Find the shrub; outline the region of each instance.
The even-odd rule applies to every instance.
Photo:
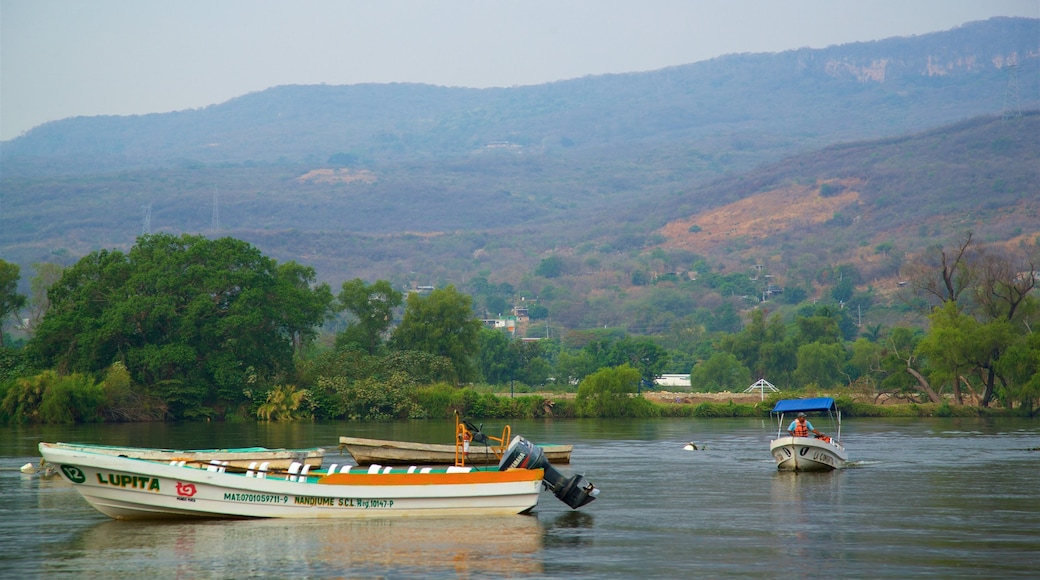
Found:
[[[92,422],[101,419],[101,410],[105,400],[103,389],[89,376],[79,373],[61,376],[54,371],[46,371],[34,376],[17,379],[7,387],[0,409],[0,417],[6,422],[31,423],[59,423]]]
[[[579,386],[576,401],[577,416],[610,418],[625,417],[651,417],[660,415],[659,407],[650,401],[636,395],[640,378],[640,372],[626,364],[618,367],[602,369],[586,377]]]

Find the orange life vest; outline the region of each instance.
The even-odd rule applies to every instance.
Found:
[[[796,421],[795,423],[794,436],[799,437],[808,437],[809,433],[808,426],[808,422],[800,422]]]

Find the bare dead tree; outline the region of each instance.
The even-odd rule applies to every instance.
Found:
[[[904,265],[902,272],[915,296],[921,293],[931,298],[932,306],[936,303],[956,302],[964,291],[974,286],[976,271],[971,265],[970,254],[972,250],[973,232],[968,231],[955,248],[949,251],[942,245],[933,246]],[[911,303],[904,295],[904,301]]]

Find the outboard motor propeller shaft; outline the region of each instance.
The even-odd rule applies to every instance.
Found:
[[[545,457],[541,448],[520,436],[516,436],[510,443],[499,464],[499,470],[504,471],[511,468],[544,469],[543,483],[547,489],[553,492],[555,496],[574,510],[594,500],[599,493],[598,489],[580,474],[567,478],[553,467]]]

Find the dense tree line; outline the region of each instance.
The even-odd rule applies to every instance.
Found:
[[[609,328],[567,332],[562,336],[527,341],[482,325],[472,296],[449,285],[424,293],[403,294],[386,281],[349,280],[335,297],[328,285],[316,283],[313,269],[291,262],[279,264],[243,241],[163,234],[142,236],[128,253],[97,250],[61,272],[39,267],[31,298],[17,295],[18,267],[0,261],[0,302],[6,319],[28,304],[33,333],[23,349],[0,348],[0,419],[46,422],[260,417],[267,420],[307,418],[381,419],[429,416],[431,400],[464,411],[550,413],[548,405],[529,404],[509,412],[459,387],[488,384],[488,390],[577,392],[576,416],[651,416],[638,394],[663,372],[689,372],[694,390],[736,392],[762,377],[784,389],[853,389],[873,396],[987,407],[994,402],[1032,412],[1040,399],[1040,340],[1034,331],[1040,318],[1034,247],[1010,251],[977,245],[970,234],[953,247],[936,246],[905,264],[906,304],[927,317],[928,327],[858,327],[843,302],[803,303],[788,310],[753,307],[742,326],[731,331],[711,329],[691,315],[674,320],[668,333],[650,336]],[[477,279],[482,301],[513,290]],[[335,315],[342,326],[332,339],[319,341],[321,325]],[[705,272],[709,284],[744,283]],[[827,275],[852,279],[856,273],[836,267]]]

